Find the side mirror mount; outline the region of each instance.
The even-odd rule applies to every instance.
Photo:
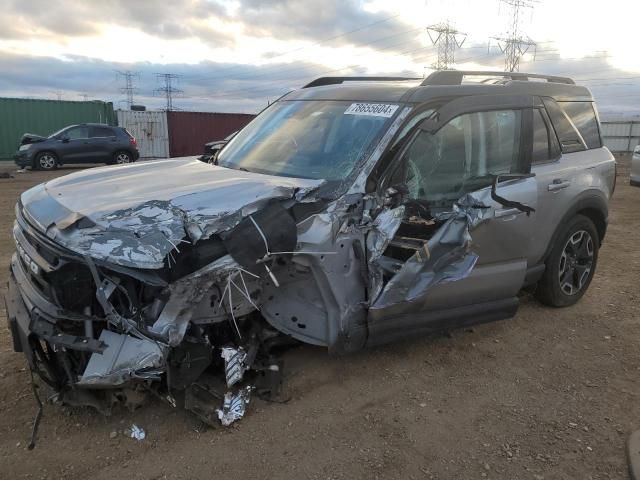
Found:
[[[394,208],[402,204],[404,198],[409,192],[407,187],[403,184],[400,184],[387,187],[384,193],[383,204],[389,207]]]
[[[62,143],[67,143],[69,142],[69,138],[66,136],[62,136],[58,138],[60,139]]]

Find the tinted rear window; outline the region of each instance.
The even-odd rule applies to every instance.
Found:
[[[580,133],[585,141],[588,149],[597,148],[602,146],[598,125],[594,109],[591,102],[558,102]]]

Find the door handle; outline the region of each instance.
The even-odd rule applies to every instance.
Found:
[[[498,218],[512,216],[524,213],[523,211],[517,208],[504,208],[506,209],[501,209],[495,210],[494,215],[495,218]]]
[[[548,185],[548,191],[557,191],[563,189],[564,189],[570,186],[570,181],[564,181],[561,179],[554,179],[552,183]]]

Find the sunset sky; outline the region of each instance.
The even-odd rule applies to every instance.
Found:
[[[448,20],[467,36],[461,49],[457,52],[455,69],[503,69],[504,61],[498,42],[490,37],[503,36],[510,27],[510,6],[495,0],[365,0],[296,1],[292,0],[191,0],[157,1],[115,0],[87,1],[0,0],[0,96],[76,99],[104,99],[123,107],[122,80],[115,71],[135,71],[136,102],[152,108],[163,107],[163,99],[153,93],[160,85],[155,74],[167,72],[180,75],[176,88],[185,91],[173,101],[177,107],[188,110],[255,112],[280,95],[322,75],[384,74],[421,76],[429,73],[437,53],[426,32],[427,26]],[[521,11],[519,30],[538,44],[522,60],[520,71],[566,75],[591,88],[598,101],[601,113],[640,115],[640,56],[637,45],[640,17],[640,1],[611,0],[604,2],[569,0],[539,0]]]

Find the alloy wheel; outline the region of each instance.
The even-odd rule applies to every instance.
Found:
[[[48,170],[52,169],[55,167],[56,163],[55,157],[51,154],[45,153],[39,157],[38,161],[40,168]]]
[[[559,281],[561,290],[567,295],[574,295],[580,292],[588,281],[593,266],[594,258],[594,243],[590,234],[584,230],[579,230],[571,235],[567,241],[560,256],[559,271]]]
[[[131,160],[129,155],[125,153],[119,153],[116,157],[116,163],[121,164],[125,164],[130,163]]]

